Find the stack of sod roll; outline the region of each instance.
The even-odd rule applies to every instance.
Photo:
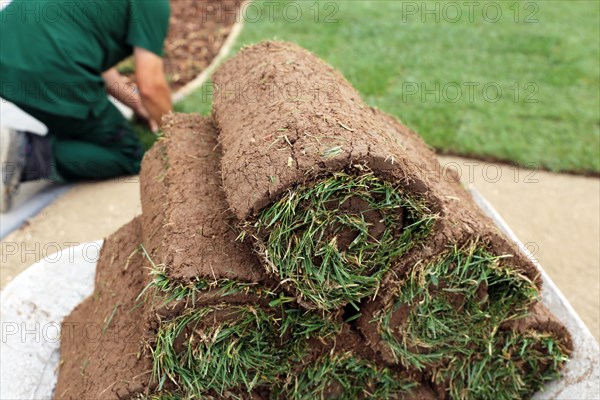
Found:
[[[98,266],[96,292],[70,315],[64,324],[74,326],[68,341],[63,335],[57,398],[135,398],[158,399],[219,398],[246,399],[443,399],[528,398],[558,375],[572,348],[569,334],[540,302],[540,278],[535,266],[483,215],[453,174],[443,174],[433,152],[412,132],[395,119],[364,104],[357,92],[333,69],[308,52],[290,43],[267,42],[245,49],[222,66],[214,75],[215,93],[212,119],[186,115],[169,116],[164,122],[164,134],[144,159],[141,177],[142,215],[106,241]],[[86,326],[98,325],[96,340],[86,338]]]

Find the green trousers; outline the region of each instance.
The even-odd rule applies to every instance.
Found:
[[[87,119],[83,120],[51,114],[23,105],[16,104],[22,109],[45,124],[49,131],[48,136],[51,142],[52,164],[52,176],[48,178],[62,181],[69,181],[107,179],[120,176],[138,174],[144,151],[143,147],[131,125],[113,103],[107,100],[103,111],[97,117],[90,113]]]

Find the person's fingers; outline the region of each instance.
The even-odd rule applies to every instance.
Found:
[[[159,129],[159,126],[157,122],[151,119],[148,119],[149,126],[153,133],[157,133]]]

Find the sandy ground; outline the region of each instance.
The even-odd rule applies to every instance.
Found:
[[[445,168],[454,168],[459,172],[464,183],[471,184],[488,199],[534,255],[570,301],[596,338],[600,339],[600,179],[556,174],[451,157],[441,157]],[[12,279],[31,264],[62,249],[82,243],[106,237],[141,212],[138,179],[134,177],[113,181],[78,185],[31,220],[26,226],[6,237],[1,243],[0,287],[4,287]]]

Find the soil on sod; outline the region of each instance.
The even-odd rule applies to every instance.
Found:
[[[237,12],[241,4],[241,0],[170,0],[171,12],[169,32],[165,42],[164,50],[165,70],[171,89],[175,91],[194,79],[209,66],[212,61],[218,54],[236,21]],[[133,59],[129,58],[121,63],[117,68],[123,74],[133,78],[135,69]]]
[[[214,280],[227,279],[258,283],[265,280],[264,272],[259,263],[249,252],[246,244],[236,241],[237,233],[234,229],[236,222],[228,209],[227,203],[223,200],[222,183],[218,168],[212,165],[218,162],[218,154],[213,150],[218,144],[213,134],[214,128],[210,120],[200,120],[179,117],[163,121],[163,130],[169,133],[169,138],[160,138],[144,159],[140,179],[144,241],[146,250],[156,264],[163,266],[170,278],[182,282],[200,277]],[[197,141],[211,144],[201,147]]]
[[[116,244],[111,238],[105,246],[99,272],[111,268],[131,273],[129,259],[140,256],[146,284],[124,286],[121,302],[91,297],[65,321],[80,320],[86,310],[97,308],[92,321],[118,321],[121,303],[141,320],[136,352],[101,340],[92,348],[81,336],[66,346],[57,397],[74,398],[204,398],[285,399],[428,398],[528,398],[547,381],[557,377],[572,347],[568,333],[539,302],[539,277],[534,265],[498,232],[455,179],[431,174],[440,168],[434,155],[416,135],[390,116],[365,106],[350,85],[327,65],[295,45],[270,42],[247,48],[221,68],[214,79],[221,90],[216,96],[212,120],[175,114],[164,121],[165,134],[144,159],[141,178],[143,209],[140,244],[116,264],[111,262]],[[290,98],[278,93],[298,81],[314,89],[330,79],[336,88],[330,95],[331,105],[297,93]],[[254,100],[239,100],[226,85],[254,83]],[[115,368],[118,363],[140,365],[144,374]],[[105,366],[109,373],[83,376],[93,358],[95,371]],[[115,280],[99,273],[97,287]]]

